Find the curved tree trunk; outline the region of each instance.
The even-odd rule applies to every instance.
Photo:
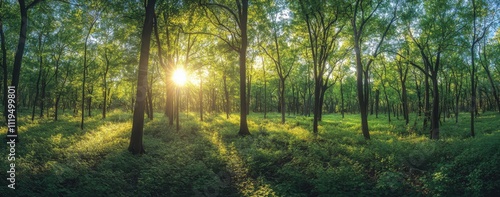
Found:
[[[26,35],[28,24],[27,26],[28,18],[28,10],[32,7],[38,3],[42,0],[35,0],[27,6],[26,5],[24,0],[19,0],[20,11],[21,17],[21,24],[20,28],[19,39],[17,49],[15,55],[13,67],[11,86],[12,86],[17,90],[19,84],[20,74],[22,62],[26,40]],[[7,137],[7,141],[13,139],[17,142],[17,125],[14,129],[14,132],[8,134],[16,137]],[[18,110],[14,110],[13,114],[14,116],[14,122],[16,122],[18,116],[17,114]],[[16,104],[18,100],[18,95],[16,90],[15,97]]]

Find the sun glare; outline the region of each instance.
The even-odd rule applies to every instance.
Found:
[[[179,86],[183,86],[187,81],[187,75],[184,69],[183,68],[179,68],[175,70],[173,74],[173,80],[175,84]]]

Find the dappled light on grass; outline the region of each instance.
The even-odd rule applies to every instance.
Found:
[[[249,175],[249,170],[245,166],[245,161],[241,157],[233,142],[228,145],[221,139],[221,132],[209,129],[207,124],[205,124],[205,128],[203,130],[207,130],[210,132],[205,133],[206,137],[217,149],[219,153],[224,159],[228,173],[230,177],[231,183],[235,185],[239,191],[240,195],[245,196],[276,196],[275,192],[272,189],[269,185],[265,183],[261,180],[257,180],[253,178]],[[237,131],[237,124],[231,124],[230,129]],[[252,128],[255,127],[256,123],[251,122],[248,127]],[[253,136],[248,136],[245,138],[250,138]],[[220,124],[225,121],[223,121],[218,123]],[[217,125],[216,128],[221,125]]]
[[[109,153],[108,151],[113,150],[119,147],[125,148],[124,144],[128,142],[129,133],[131,129],[131,122],[125,122],[123,123],[113,123],[115,124],[106,123],[98,128],[92,131],[88,132],[83,135],[81,140],[68,148],[67,152],[76,154],[80,157],[88,157],[103,156]]]
[[[395,119],[390,125],[384,117],[370,119],[372,139],[366,142],[360,132],[358,115],[347,114],[345,120],[336,114],[327,114],[323,116],[320,133],[314,135],[311,131],[311,117],[288,117],[285,124],[280,123],[279,114],[271,112],[266,120],[260,114],[250,114],[248,121],[251,135],[243,137],[237,135],[239,127],[239,116],[233,113],[228,120],[224,114],[207,115],[205,121],[200,122],[196,113],[181,114],[181,129],[177,132],[174,127],[169,126],[163,113],[155,113],[155,120],[146,120],[144,131],[144,146],[147,154],[137,157],[126,151],[131,128],[131,114],[122,112],[110,113],[106,121],[97,117],[89,118],[84,132],[78,128],[78,118],[66,117],[57,122],[51,121],[27,124],[22,127],[23,143],[19,150],[20,157],[18,161],[21,196],[36,196],[41,193],[48,196],[68,196],[73,191],[88,197],[96,192],[110,196],[315,196],[416,196],[428,195],[455,196],[462,193],[471,196],[491,196],[500,183],[500,159],[498,142],[500,138],[500,126],[496,121],[498,114],[485,114],[479,117],[478,132],[476,138],[465,137],[462,130],[454,128],[467,124],[466,117],[458,124],[448,121],[442,124],[443,138],[437,141],[429,140],[427,135],[406,129],[402,120]],[[0,160],[0,165],[7,165],[4,160]]]

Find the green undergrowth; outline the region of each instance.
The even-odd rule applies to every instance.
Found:
[[[281,124],[280,114],[270,113],[266,119],[262,114],[249,114],[248,125],[252,135],[243,137],[237,135],[239,128],[239,116],[232,114],[228,120],[223,114],[206,115],[201,122],[197,114],[181,114],[180,130],[168,125],[168,119],[160,113],[155,114],[154,120],[146,120],[144,131],[144,146],[147,153],[141,156],[133,156],[127,150],[132,124],[132,115],[128,112],[114,111],[104,120],[99,116],[86,118],[85,130],[79,128],[80,118],[62,114],[60,121],[42,119],[32,122],[26,117],[21,118],[19,132],[21,142],[16,147],[16,190],[7,189],[5,178],[0,194],[7,196],[496,196],[500,191],[500,115],[493,113],[482,114],[476,121],[476,138],[468,136],[468,116],[462,113],[458,124],[451,118],[441,124],[441,140],[429,140],[419,120],[415,125],[416,114],[411,116],[412,120],[408,126],[395,117],[389,124],[385,115],[369,116],[371,140],[365,140],[361,134],[358,114],[347,114],[343,119],[339,114],[324,115],[317,134],[311,133],[312,117],[287,115],[286,124]],[[7,177],[8,160],[3,158],[0,162],[3,177]],[[8,150],[4,145],[3,151],[7,156]]]

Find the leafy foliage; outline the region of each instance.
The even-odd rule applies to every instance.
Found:
[[[68,114],[61,116],[61,120],[56,122],[42,120],[20,126],[23,143],[18,146],[17,171],[18,189],[14,191],[5,187],[0,190],[2,194],[21,196],[92,196],[96,194],[110,196],[353,196],[417,196],[422,195],[445,196],[493,196],[500,191],[499,125],[491,122],[499,116],[491,113],[478,118],[478,130],[485,131],[476,138],[464,138],[461,131],[455,123],[444,123],[441,141],[431,141],[422,136],[408,133],[404,127],[404,120],[397,120],[389,124],[385,123],[385,118],[371,119],[374,139],[367,141],[355,131],[360,128],[357,115],[348,115],[343,119],[338,115],[325,115],[323,122],[329,123],[321,126],[317,137],[307,130],[313,118],[289,116],[286,124],[280,124],[280,114],[272,112],[266,120],[258,114],[250,114],[248,127],[255,133],[241,139],[235,132],[238,128],[239,118],[234,114],[227,120],[223,114],[208,116],[204,122],[196,121],[196,114],[181,115],[183,124],[179,133],[172,127],[165,125],[165,117],[156,113],[157,118],[146,123],[144,145],[147,152],[138,158],[126,151],[131,123],[131,115],[121,111],[110,112],[108,120],[90,117],[86,131],[77,130],[78,119]],[[7,166],[6,160],[0,160],[0,166]]]

